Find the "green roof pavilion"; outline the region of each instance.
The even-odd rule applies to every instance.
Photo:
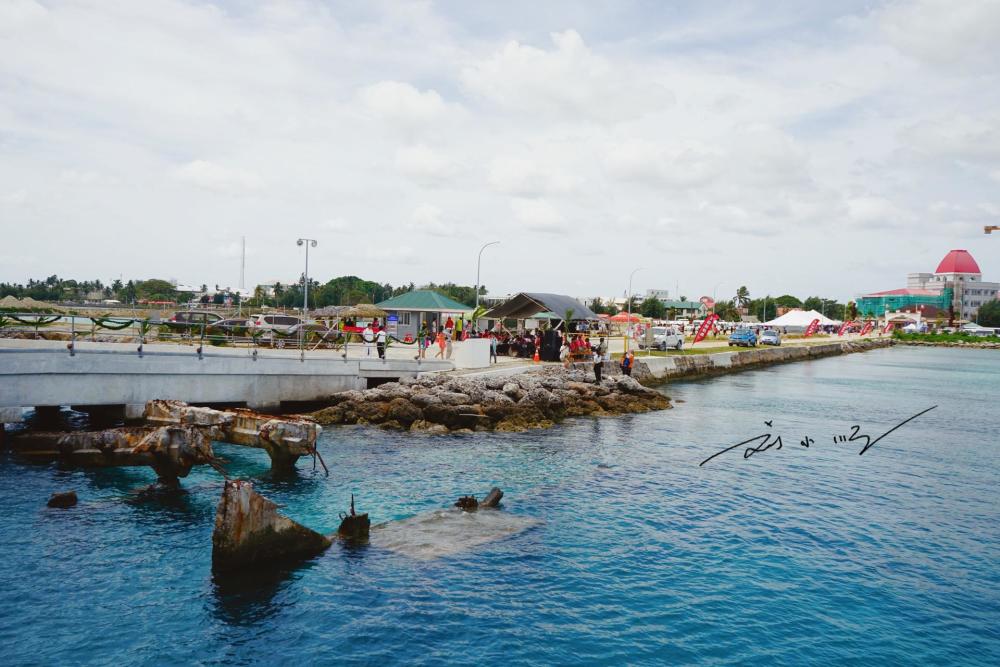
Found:
[[[387,311],[414,311],[429,312],[462,313],[472,311],[472,308],[433,290],[415,290],[391,298],[376,304],[380,308]]]

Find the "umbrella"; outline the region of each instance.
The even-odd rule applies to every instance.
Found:
[[[610,321],[618,323],[623,323],[629,321],[629,316],[627,312],[620,312],[610,318]],[[631,317],[631,322],[641,322],[642,318],[638,315],[633,313]]]
[[[349,317],[360,318],[370,318],[383,317],[387,315],[385,311],[372,304],[358,304],[349,308],[339,315],[348,319]]]

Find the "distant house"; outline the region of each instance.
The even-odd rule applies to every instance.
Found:
[[[433,290],[415,290],[388,299],[374,305],[387,312],[387,324],[391,333],[394,323],[397,338],[404,339],[408,336],[415,339],[422,324],[430,328],[433,323],[443,324],[450,315],[454,320],[460,315],[468,316],[473,311],[470,307]]]
[[[668,315],[671,309],[675,310],[677,319],[699,318],[705,315],[707,310],[702,302],[693,301],[663,300],[662,302],[666,308]]]

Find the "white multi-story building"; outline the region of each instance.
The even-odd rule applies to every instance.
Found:
[[[997,298],[1000,291],[1000,283],[983,281],[981,269],[969,252],[963,249],[956,249],[949,252],[940,263],[934,273],[912,273],[907,275],[907,288],[911,290],[923,290],[939,294],[947,288],[952,288],[952,303],[956,314],[960,313],[960,318],[974,322],[980,306],[989,301]]]

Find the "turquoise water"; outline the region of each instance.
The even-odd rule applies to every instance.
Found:
[[[547,432],[432,438],[353,428],[329,429],[321,447],[333,474],[327,479],[302,460],[294,480],[271,480],[265,454],[219,445],[233,473],[250,478],[290,516],[318,530],[332,531],[352,492],[377,523],[443,507],[458,496],[500,486],[507,492],[505,511],[540,521],[520,534],[448,557],[424,561],[376,547],[349,549],[340,545],[297,569],[238,583],[214,581],[209,567],[212,524],[221,485],[216,472],[198,469],[183,483],[188,493],[172,502],[139,500],[132,491],[152,481],[152,472],[138,469],[82,471],[0,462],[0,664],[508,664],[997,664],[1000,660],[1000,382],[1000,355],[992,351],[894,348],[673,385],[664,390],[680,402],[669,412],[604,419],[579,419]],[[874,437],[932,404],[939,407],[892,433],[860,457],[858,443],[833,442],[855,424]],[[735,450],[699,467],[698,463],[723,447],[769,432],[784,444],[745,459]],[[50,492],[73,488],[81,504],[67,512],[44,508]]]

